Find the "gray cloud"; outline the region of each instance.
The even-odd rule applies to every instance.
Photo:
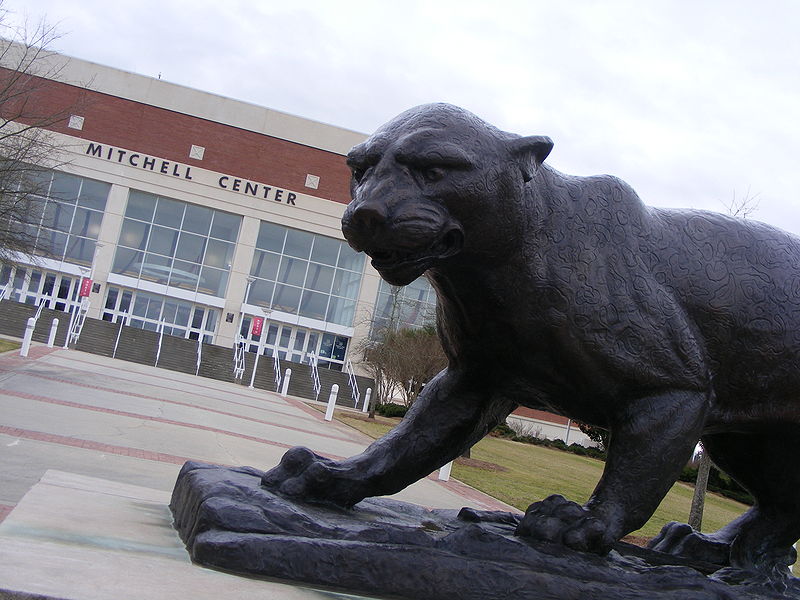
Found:
[[[800,6],[788,0],[756,5],[741,0],[655,3],[627,1],[553,3],[541,0],[495,2],[453,1],[401,3],[301,1],[293,2],[229,0],[225,3],[140,0],[136,2],[37,0],[36,11],[59,23],[64,35],[55,48],[70,55],[217,93],[367,133],[409,106],[432,101],[453,101],[511,132],[551,134],[557,145],[550,159],[555,167],[574,174],[609,172],[628,180],[647,203],[664,206],[690,206],[722,210],[733,195],[760,194],[761,204],[755,217],[800,234],[800,177],[794,161],[800,139]],[[30,9],[23,0],[6,0],[5,7],[21,13]]]

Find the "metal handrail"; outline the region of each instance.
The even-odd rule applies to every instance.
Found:
[[[10,298],[10,292],[12,284],[12,283],[11,279],[6,283],[7,284],[1,288],[3,289],[0,289],[0,302],[8,297]]]
[[[235,379],[242,379],[245,368],[245,360],[244,356],[245,348],[245,342],[240,334],[236,343],[234,357],[234,368],[233,373]]]
[[[112,358],[115,358],[117,351],[123,327],[126,325],[129,318],[129,312],[124,312],[119,320],[118,318],[119,326],[118,331],[115,342],[114,348],[112,354]]]
[[[162,345],[163,336],[164,332],[164,322],[160,320],[157,330],[159,333],[157,349],[154,366],[158,366],[158,362],[159,362]]]
[[[201,363],[202,353],[202,334],[198,333],[197,357],[196,366],[196,376],[198,376]]]
[[[280,392],[281,383],[282,381],[281,366],[277,348],[273,348],[273,367],[276,386],[276,391]]]
[[[317,358],[315,354],[311,353],[308,356],[310,367],[311,365],[311,373],[312,383],[313,389],[315,393],[315,400],[317,400],[321,389],[321,384],[319,379],[318,364]]]
[[[358,408],[358,404],[360,399],[360,393],[358,387],[357,381],[352,364],[350,360],[348,360],[345,367],[346,372],[348,375],[348,383],[351,389],[351,396],[354,402],[354,407]]]
[[[35,321],[38,321],[38,319],[41,315],[43,309],[48,300],[52,298],[51,296],[43,296],[40,300],[37,311],[34,317]]]
[[[85,318],[90,306],[90,302],[88,297],[84,297],[80,305],[74,308],[76,309],[71,313],[70,325],[64,347],[67,348],[69,344],[73,344],[77,343],[81,333]]]

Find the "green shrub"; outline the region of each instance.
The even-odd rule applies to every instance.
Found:
[[[490,433],[491,436],[498,437],[510,438],[512,439],[517,436],[516,432],[509,426],[504,422],[497,425]]]
[[[405,406],[395,403],[387,403],[376,406],[376,412],[383,416],[390,418],[400,417],[404,417],[408,410]]]

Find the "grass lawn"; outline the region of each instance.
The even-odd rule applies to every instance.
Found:
[[[587,500],[602,473],[604,462],[553,449],[530,445],[499,438],[487,437],[473,447],[470,460],[459,459],[453,466],[452,477],[524,511],[529,504],[556,493],[582,504]],[[658,534],[664,524],[670,521],[687,522],[694,487],[680,482],[675,484],[647,524],[632,535],[649,538]],[[745,505],[710,492],[706,497],[702,530],[707,532],[715,530],[731,521],[747,509]],[[399,421],[378,417],[373,421],[343,412],[336,412],[337,419],[375,438],[389,431]]]
[[[0,353],[19,349],[22,345],[18,342],[4,339],[0,339]]]

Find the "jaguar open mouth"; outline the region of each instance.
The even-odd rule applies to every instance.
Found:
[[[372,265],[386,281],[394,285],[407,285],[420,276],[436,262],[457,254],[463,246],[463,233],[460,228],[455,227],[448,230],[436,239],[434,243],[420,250],[413,251],[403,248],[376,248],[368,249],[367,253],[372,259]]]

